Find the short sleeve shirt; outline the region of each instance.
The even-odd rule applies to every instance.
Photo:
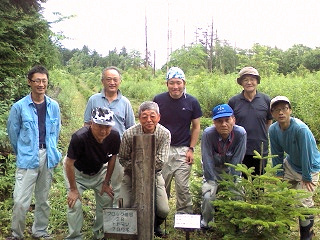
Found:
[[[102,92],[92,95],[88,100],[84,115],[84,122],[90,122],[91,118],[91,113],[94,108],[99,107],[104,107],[108,108],[114,112],[114,116],[115,124],[114,128],[118,130],[121,137],[125,130],[129,128],[135,124],[135,119],[133,110],[130,101],[124,96],[122,94],[120,90],[118,90],[117,97],[115,100],[110,103],[107,99],[105,95],[104,90],[100,91]]]
[[[271,120],[272,116],[270,110],[270,98],[266,95],[262,93],[258,92],[255,97],[251,102],[247,100],[242,92],[239,94],[231,98],[228,103],[233,110],[236,120],[236,124],[244,127],[247,133],[247,148],[246,155],[254,155],[253,151],[255,150],[261,153],[261,144],[263,141],[264,150],[264,154],[267,154],[268,150],[268,133],[266,125],[267,120]]]
[[[87,174],[93,174],[98,173],[102,166],[110,160],[112,156],[118,154],[120,145],[120,136],[117,130],[111,130],[110,134],[106,137],[102,143],[98,143],[94,137],[91,131],[90,127],[87,126],[80,129],[72,135],[68,150],[67,156],[70,158],[75,160],[74,164],[77,169]]]
[[[191,133],[190,128],[192,120],[202,117],[202,113],[200,105],[197,99],[192,96],[188,94],[184,94],[183,96],[178,99],[173,99],[167,91],[154,97],[153,101],[157,103],[159,107],[161,118],[159,123],[168,129],[171,133],[171,146],[190,146]]]

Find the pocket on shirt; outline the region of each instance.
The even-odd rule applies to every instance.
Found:
[[[51,127],[50,128],[50,132],[51,134],[55,134],[57,131],[58,125],[59,127],[59,122],[58,118],[52,118],[54,119],[50,119],[50,123]]]
[[[30,144],[32,136],[34,135],[32,129],[32,125],[34,124],[33,121],[23,121],[21,130],[20,131],[20,138],[22,141],[22,142],[26,144]]]

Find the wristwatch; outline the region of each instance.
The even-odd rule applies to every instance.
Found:
[[[194,151],[194,147],[189,147],[189,151],[190,149],[193,153]]]

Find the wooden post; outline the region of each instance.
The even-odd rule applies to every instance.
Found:
[[[133,206],[132,207],[137,209],[137,214],[138,240],[154,240],[154,209],[155,167],[155,136],[150,134],[144,134],[142,135],[135,135],[133,138],[133,153],[132,161],[133,166],[132,179]]]

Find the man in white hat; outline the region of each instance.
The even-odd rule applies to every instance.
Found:
[[[162,173],[165,180],[167,195],[170,197],[171,182],[173,178],[175,179],[176,201],[176,211],[179,213],[192,213],[192,198],[189,187],[189,179],[194,158],[193,153],[199,137],[200,131],[200,118],[202,115],[200,104],[196,98],[185,92],[185,87],[186,85],[184,72],[179,67],[171,67],[167,73],[167,83],[168,91],[160,94],[154,97],[153,101],[157,103],[160,109],[161,117],[159,123],[168,129],[171,133],[171,139],[169,159],[164,165]]]
[[[263,162],[261,170],[260,167],[260,161],[253,158],[254,154],[253,151],[255,150],[259,152],[263,155],[268,155],[268,129],[272,122],[272,116],[269,109],[270,103],[270,99],[267,95],[257,91],[257,87],[260,82],[261,78],[257,70],[252,67],[245,67],[239,71],[239,76],[237,79],[237,83],[243,87],[243,91],[239,94],[231,98],[228,103],[233,110],[236,120],[236,124],[244,127],[247,133],[247,147],[246,154],[242,162],[249,168],[252,167],[256,168],[254,174],[259,175],[263,173],[266,162]],[[263,152],[261,153],[261,146],[263,142]]]
[[[320,167],[320,154],[314,137],[307,125],[300,120],[291,116],[292,111],[290,102],[288,98],[284,96],[277,96],[271,100],[270,107],[272,115],[276,122],[271,125],[269,129],[269,133],[272,155],[278,155],[271,160],[274,166],[281,164],[283,171],[279,171],[277,174],[292,184],[293,188],[298,189],[304,189],[314,195],[318,183]],[[299,219],[300,229],[300,240],[308,240],[312,239],[313,233],[314,215],[306,216],[305,220]],[[315,205],[311,196],[302,200],[302,206],[311,208]]]
[[[94,239],[102,239],[104,235],[103,230],[103,208],[108,207],[112,207],[113,198],[114,194],[113,189],[110,183],[115,164],[116,159],[120,146],[120,136],[118,131],[111,129],[115,124],[113,112],[106,108],[97,107],[92,110],[91,119],[91,125],[83,127],[73,134],[69,145],[67,155],[64,161],[65,178],[68,193],[67,198],[68,208],[67,213],[69,234],[65,239],[83,239],[81,232],[83,223],[82,200],[81,198],[84,191],[90,189],[94,190],[96,203],[96,213],[95,222],[93,227]]]

